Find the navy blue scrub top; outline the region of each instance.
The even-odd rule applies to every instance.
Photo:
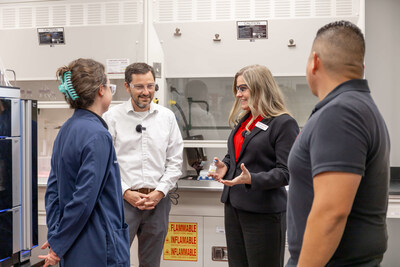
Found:
[[[45,198],[48,232],[48,240],[52,249],[61,259],[60,266],[130,266],[129,249],[129,240],[128,227],[124,220],[123,201],[119,168],[111,136],[108,131],[106,123],[97,115],[87,110],[77,109],[72,116],[61,128],[54,143],[51,165],[51,171],[49,176]]]

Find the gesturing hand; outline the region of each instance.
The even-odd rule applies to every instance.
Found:
[[[215,180],[219,182],[220,182],[225,175],[227,171],[227,169],[226,165],[222,162],[216,157],[215,156],[214,160],[218,161],[215,163],[217,168],[216,172],[210,172],[209,171],[208,176],[213,178]]]
[[[49,244],[47,240],[42,246],[41,249],[44,249],[49,248],[49,251],[47,255],[39,255],[38,258],[43,259],[45,260],[45,264],[42,266],[46,267],[52,265],[56,265],[60,260],[60,259],[55,252],[51,249]]]
[[[221,180],[220,182],[224,184],[224,185],[231,186],[239,184],[251,184],[251,175],[250,173],[245,166],[243,162],[240,166],[242,171],[242,173],[238,176],[233,179],[234,180]]]

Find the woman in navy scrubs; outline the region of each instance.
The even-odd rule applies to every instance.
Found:
[[[73,116],[62,126],[55,140],[51,162],[51,171],[49,176],[45,198],[48,232],[48,240],[41,248],[50,248],[48,255],[38,256],[45,260],[45,266],[54,265],[59,261],[61,266],[130,266],[128,226],[125,222],[119,168],[111,137],[107,125],[101,117],[104,112],[108,110],[116,85],[111,85],[106,75],[102,64],[90,59],[78,59],[65,66],[58,69],[57,74],[61,82],[59,89],[64,95],[71,108],[75,109]]]
[[[254,267],[259,266],[278,267],[283,266],[286,224],[286,203],[287,195],[285,187],[289,180],[289,174],[287,166],[287,158],[292,145],[299,131],[298,125],[285,107],[282,94],[270,71],[266,67],[259,65],[251,65],[240,70],[235,76],[233,87],[233,92],[236,98],[229,119],[234,128],[228,140],[228,153],[221,162],[216,158],[217,171],[209,174],[215,179],[225,184],[221,199],[225,206],[225,229],[228,252],[229,267]]]

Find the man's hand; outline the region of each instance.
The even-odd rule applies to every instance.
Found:
[[[52,265],[56,265],[60,260],[60,259],[55,252],[51,249],[49,244],[47,240],[42,246],[41,249],[44,249],[49,248],[49,251],[47,255],[39,255],[38,258],[43,259],[45,260],[45,264],[42,266],[46,267]]]
[[[226,165],[222,162],[216,157],[215,156],[214,160],[218,161],[215,163],[217,168],[216,172],[210,172],[209,171],[208,176],[213,178],[215,180],[219,182],[220,182],[225,175],[228,169],[227,169]]]
[[[230,186],[231,186],[239,184],[251,184],[251,175],[250,173],[245,166],[243,162],[241,165],[242,173],[238,176],[236,177],[232,180],[221,180],[219,181],[225,185]]]
[[[164,196],[164,193],[160,191],[155,190],[151,192],[148,195],[147,201],[144,203],[146,207],[151,207],[155,208],[155,207],[161,200]]]
[[[138,204],[136,203],[142,203],[140,202],[142,199],[146,199],[148,195],[146,194],[141,193],[136,191],[133,191],[129,189],[125,191],[123,197],[129,204],[137,208],[139,208]]]
[[[136,191],[127,190],[124,194],[124,199],[130,203],[133,206],[141,210],[151,210],[155,208],[155,207],[160,201],[164,196],[164,193],[160,191],[155,190],[151,192],[148,194],[143,194]]]

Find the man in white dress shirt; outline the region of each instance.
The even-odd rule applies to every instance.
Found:
[[[168,229],[168,221],[171,204],[168,193],[175,185],[181,175],[183,143],[176,119],[172,111],[153,102],[154,93],[157,89],[155,82],[155,74],[153,68],[145,63],[133,63],[126,68],[125,75],[125,87],[131,98],[126,102],[112,108],[103,116],[108,125],[114,144],[121,173],[122,185],[126,221],[129,225],[130,243],[132,244],[134,237],[138,235],[139,249],[139,259],[140,267],[152,267],[159,266],[164,242]]]

